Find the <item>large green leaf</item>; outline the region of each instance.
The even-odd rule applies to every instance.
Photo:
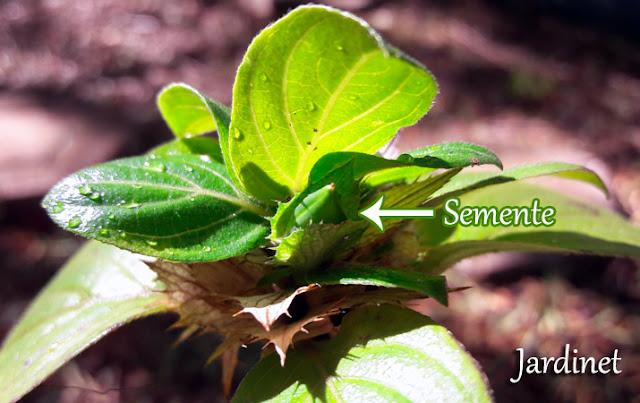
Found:
[[[268,401],[273,402],[395,402],[491,402],[491,393],[484,377],[473,360],[447,330],[425,317],[413,311],[395,306],[384,305],[360,309],[345,316],[340,332],[337,337],[329,341],[300,343],[288,352],[285,366],[281,367],[277,356],[273,354],[262,359],[243,380],[232,401],[239,403]]]
[[[227,174],[223,164],[206,157],[186,154],[126,158],[84,169],[64,179],[53,188],[45,198],[43,203],[53,220],[62,227],[78,234],[140,253],[169,260],[192,261],[214,261],[247,252],[262,245],[269,230],[267,221],[259,215],[269,215],[260,205],[237,189]]]
[[[88,346],[119,326],[133,319],[168,309],[166,296],[158,292],[163,285],[156,283],[156,274],[129,252],[96,242],[90,242],[79,251],[59,272],[34,301],[4,342],[0,351],[0,402],[15,401],[36,386],[57,369]]]
[[[533,198],[539,198],[541,207],[551,206],[556,209],[555,224],[551,227],[520,226],[516,227],[472,226],[466,227],[459,225],[449,229],[442,225],[442,209],[437,209],[435,219],[414,222],[425,245],[438,245],[429,250],[424,259],[420,264],[421,269],[431,274],[440,273],[454,263],[465,258],[485,253],[504,251],[539,251],[573,253],[591,253],[595,254],[640,257],[640,228],[634,226],[618,214],[604,208],[586,204],[553,191],[529,184],[516,182],[512,182],[472,191],[460,197],[461,205],[459,209],[465,206],[494,206],[498,208],[509,206],[530,206]]]
[[[366,23],[347,13],[321,6],[304,6],[298,8],[260,33],[253,41],[238,71],[234,87],[231,134],[226,136],[221,133],[221,143],[230,174],[238,178],[240,186],[252,195],[265,201],[286,199],[306,186],[308,173],[319,158],[329,152],[344,151],[373,153],[387,143],[401,127],[413,124],[427,112],[437,91],[435,80],[422,66],[385,44]]]
[[[218,130],[219,134],[228,133],[230,122],[230,110],[226,107],[213,101],[193,88],[183,83],[175,83],[167,86],[160,91],[157,98],[157,105],[166,123],[178,138],[186,138],[203,134],[211,131]]]

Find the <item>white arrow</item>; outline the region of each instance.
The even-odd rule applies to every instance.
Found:
[[[374,224],[383,232],[385,231],[384,223],[381,218],[384,217],[409,218],[430,218],[434,217],[434,209],[430,208],[414,209],[405,208],[387,209],[381,209],[384,201],[384,195],[382,195],[370,206],[360,211],[359,214]]]

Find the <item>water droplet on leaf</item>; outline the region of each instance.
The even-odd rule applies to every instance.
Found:
[[[154,240],[145,240],[146,243],[151,246],[157,246],[158,244],[158,242]]]
[[[108,218],[109,220],[113,220],[115,219],[115,215],[114,214],[110,214],[109,216],[108,214]]]
[[[99,235],[103,236],[107,236],[109,235],[109,231],[106,229],[101,229],[98,231]]]
[[[58,214],[56,213],[61,213],[64,209],[62,202],[59,202],[52,207],[52,212]]]
[[[266,82],[268,78],[267,78],[266,74],[262,73],[261,75],[260,73],[260,79],[264,82]]]
[[[269,122],[264,122],[263,125],[264,129],[269,130],[271,129],[271,123]]]
[[[192,172],[193,170],[193,168],[191,166],[185,165],[185,168],[187,172]]]
[[[317,108],[316,104],[314,102],[310,101],[308,104],[307,109],[308,111],[312,112],[316,110]]]
[[[236,140],[240,141],[241,139],[242,141],[243,135],[239,129],[235,128],[233,130],[233,136]]]
[[[81,195],[87,196],[91,194],[92,192],[92,188],[87,184],[82,184],[78,189]]]
[[[207,246],[203,247],[203,251],[208,252],[209,252],[213,249],[210,248],[212,247]]]
[[[336,44],[336,49],[340,51],[343,51],[344,50],[343,46],[338,44],[337,46]]]
[[[126,203],[120,204],[121,207],[126,208],[136,208],[141,206],[141,204],[134,201],[134,200],[129,203]]]
[[[79,216],[75,216],[71,218],[68,223],[68,228],[77,228],[82,222],[80,217]]]
[[[162,162],[152,160],[150,161],[145,162],[145,166],[147,169],[159,172],[164,172],[166,171],[166,167]]]
[[[88,196],[90,199],[95,201],[99,200],[101,196],[100,193],[96,192],[93,192],[92,194]]]
[[[350,95],[349,98],[349,99],[354,100],[358,99],[358,96],[354,95]]]

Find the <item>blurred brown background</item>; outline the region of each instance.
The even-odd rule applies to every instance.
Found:
[[[83,240],[54,227],[38,204],[41,197],[57,180],[80,168],[120,156],[135,155],[171,137],[153,104],[156,91],[172,81],[184,81],[229,106],[235,72],[251,39],[261,29],[299,3],[291,1],[261,0],[220,1],[172,0],[0,0],[0,332],[2,339],[31,299]],[[553,160],[581,163],[601,173],[613,193],[609,201],[586,186],[550,183],[580,198],[607,205],[640,223],[640,30],[636,24],[640,3],[633,0],[410,1],[338,0],[325,2],[361,15],[389,41],[424,63],[438,79],[441,92],[427,118],[402,132],[396,146],[399,150],[442,141],[467,140],[492,148],[508,167],[527,162]],[[475,287],[453,296],[450,309],[432,308],[431,316],[450,328],[483,366],[499,401],[630,401],[640,395],[640,276],[637,263],[627,259],[530,254],[497,254],[464,261],[451,271],[452,282]],[[201,368],[217,340],[210,335],[169,350],[176,333],[165,331],[174,318],[158,316],[126,326],[95,345],[23,400],[37,402],[220,401],[218,365]],[[531,376],[514,386],[507,379],[515,374],[515,348],[524,347],[529,354],[557,356],[567,342],[584,354],[599,357],[619,349],[624,373],[616,376]],[[259,347],[243,352],[238,375],[250,368]]]

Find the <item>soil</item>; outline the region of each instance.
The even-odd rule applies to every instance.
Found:
[[[172,81],[184,81],[221,102],[230,104],[234,74],[250,41],[259,30],[298,3],[290,1],[104,0],[96,3],[67,0],[7,0],[0,3],[0,136],[3,149],[0,161],[0,339],[5,335],[29,302],[83,240],[55,227],[38,204],[41,197],[52,184],[76,169],[119,156],[136,155],[171,136],[153,104],[156,91]],[[403,130],[392,146],[398,150],[444,141],[466,140],[492,148],[509,167],[527,162],[557,160],[584,164],[602,175],[613,194],[608,200],[583,186],[549,183],[580,198],[611,207],[640,224],[640,34],[628,17],[634,10],[633,2],[613,1],[599,14],[594,1],[581,8],[574,2],[521,1],[514,5],[509,2],[335,0],[327,3],[350,10],[372,24],[386,39],[423,63],[437,77],[441,91],[431,112],[415,126]],[[638,262],[626,259],[529,254],[496,254],[463,261],[450,271],[452,285],[472,285],[472,289],[452,295],[451,307],[423,306],[433,318],[447,326],[482,365],[499,401],[563,401],[572,402],[631,401],[640,395],[640,277]],[[121,328],[87,350],[24,399],[33,402],[223,401],[219,385],[219,365],[202,366],[218,341],[212,334],[171,348],[177,333],[166,330],[175,318],[157,315]],[[523,347],[531,355],[558,356],[567,343],[586,355],[605,356],[618,349],[624,373],[614,376],[530,376],[514,386],[507,380],[516,374],[515,348]],[[242,352],[237,379],[255,362],[259,345]]]

